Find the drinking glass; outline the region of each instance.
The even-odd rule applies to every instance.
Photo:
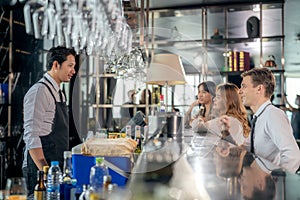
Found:
[[[6,190],[9,191],[9,200],[26,200],[27,192],[27,190],[25,178],[21,177],[11,177],[13,178],[8,178],[7,181],[6,186]]]
[[[0,200],[9,200],[9,192],[6,190],[0,190]]]

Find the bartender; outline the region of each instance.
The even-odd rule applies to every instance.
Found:
[[[63,163],[63,152],[69,149],[69,119],[65,96],[63,94],[60,89],[60,84],[63,82],[69,82],[75,73],[75,50],[63,47],[54,47],[49,50],[47,57],[47,71],[42,78],[29,89],[24,98],[24,140],[25,144],[23,166],[22,165],[23,175],[26,180],[28,191],[28,196],[32,194],[37,180],[37,170],[42,170],[44,166],[49,165],[51,161],[55,160],[60,162],[61,167]]]

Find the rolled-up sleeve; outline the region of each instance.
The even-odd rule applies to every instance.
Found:
[[[52,126],[55,112],[55,104],[52,97],[53,96],[49,96],[49,91],[44,85],[40,84],[41,85],[36,85],[31,88],[25,96],[24,99],[24,141],[26,145],[27,151],[34,148],[38,148],[42,147],[41,143],[40,136],[48,135],[51,131]]]

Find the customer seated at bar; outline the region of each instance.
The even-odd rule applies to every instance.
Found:
[[[240,92],[243,100],[244,105],[249,106],[253,110],[254,116],[257,119],[252,131],[252,142],[250,139],[250,151],[259,157],[264,164],[262,166],[266,168],[266,170],[272,170],[278,168],[278,166],[291,172],[295,172],[299,168],[300,162],[300,151],[294,138],[291,126],[286,114],[280,109],[272,105],[270,101],[270,96],[274,93],[275,85],[275,78],[273,74],[269,69],[263,68],[255,68],[242,74],[243,79]]]
[[[223,115],[227,115],[231,122],[231,127],[230,125],[229,131],[234,139],[233,142],[239,145],[243,144],[245,140],[249,135],[250,130],[247,119],[247,115],[246,110],[241,101],[238,91],[239,91],[238,87],[234,84],[230,83],[224,83],[226,84],[221,84],[217,86],[216,92],[216,96],[213,102],[213,107],[211,115],[215,118],[206,122],[200,116],[192,122],[192,128],[194,132],[204,132],[208,131],[216,134],[222,137],[222,134],[226,134],[226,130],[223,123],[220,120]]]
[[[300,151],[294,137],[291,125],[286,114],[280,109],[271,104],[270,97],[274,93],[275,85],[275,78],[272,72],[266,68],[256,68],[245,72],[241,75],[243,79],[241,84],[240,93],[244,105],[250,107],[254,114],[254,119],[252,123],[251,134],[243,145],[245,149],[254,154],[259,159],[258,163],[267,173],[276,169],[281,168],[290,172],[294,172],[299,171],[300,159]],[[225,116],[220,120],[222,120],[226,128],[230,128],[232,120]],[[229,129],[229,133],[232,134],[234,133]]]
[[[212,106],[213,102],[213,98],[215,97],[215,93],[216,87],[215,83],[211,81],[204,81],[206,82],[201,82],[198,86],[198,91],[197,100],[192,103],[189,108],[185,115],[185,126],[189,128],[193,120],[199,117],[204,121],[210,120],[212,118],[211,115]],[[196,112],[193,111],[196,109]]]

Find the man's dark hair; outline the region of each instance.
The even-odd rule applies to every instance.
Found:
[[[52,67],[54,61],[57,61],[60,65],[65,61],[67,60],[67,56],[72,55],[75,57],[76,55],[76,53],[74,49],[72,48],[68,48],[60,46],[56,47],[52,47],[48,52],[47,57],[47,70],[50,70]]]
[[[264,86],[266,89],[265,93],[265,97],[269,97],[270,98],[274,91],[276,82],[275,83],[275,78],[273,74],[270,69],[264,68],[254,68],[250,70],[242,73],[241,76],[242,78],[248,76],[250,76],[254,87],[258,86],[260,84],[264,85]]]

